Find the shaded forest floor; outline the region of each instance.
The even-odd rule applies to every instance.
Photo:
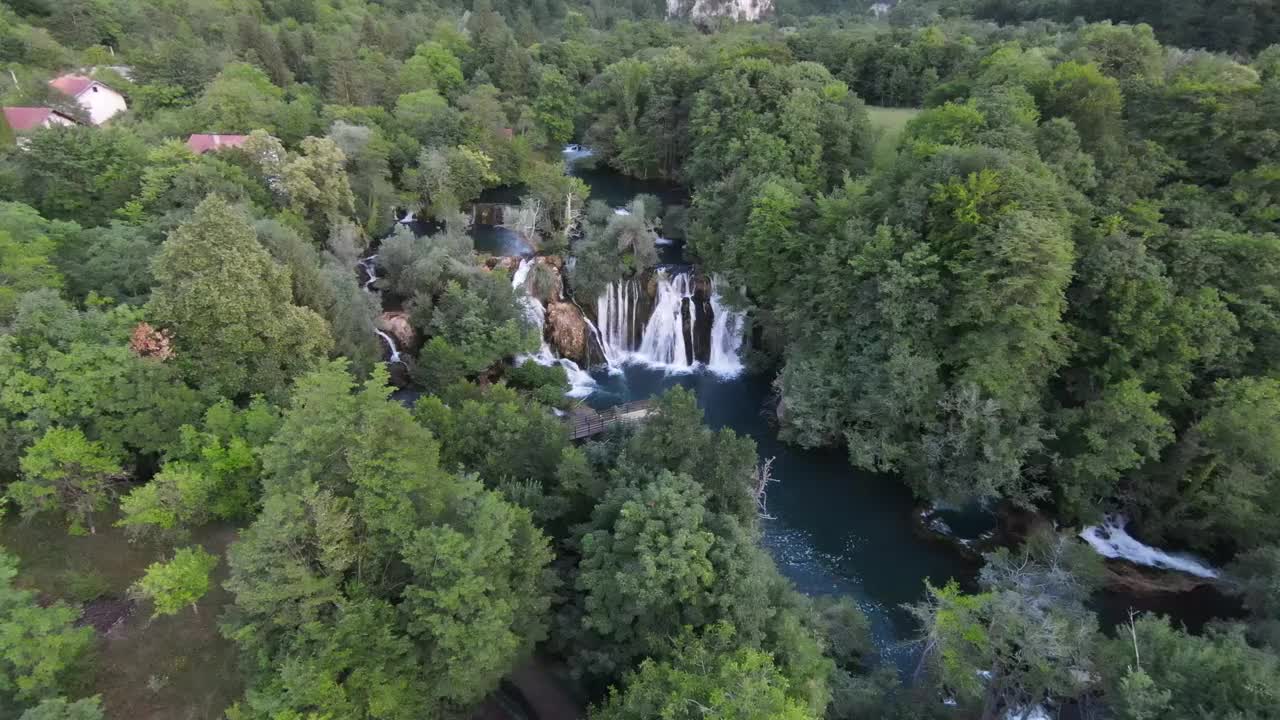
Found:
[[[82,691],[88,694],[101,693],[106,717],[134,720],[221,720],[224,710],[241,695],[243,689],[236,663],[236,647],[217,633],[217,619],[232,596],[221,587],[228,571],[224,551],[236,535],[234,527],[214,526],[196,531],[189,544],[199,544],[220,558],[213,589],[198,603],[198,613],[188,609],[174,616],[152,620],[150,604],[130,601],[127,591],[151,563],[168,558],[163,549],[145,544],[129,544],[122,531],[110,526],[115,518],[99,518],[97,535],[71,537],[57,520],[24,522],[11,515],[0,520],[0,544],[20,559],[19,585],[40,591],[42,602],[60,599],[83,609],[81,623],[95,627],[97,640]]]

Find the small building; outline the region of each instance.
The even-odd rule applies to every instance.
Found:
[[[101,125],[116,115],[127,110],[127,103],[121,94],[99,81],[87,76],[75,74],[67,74],[50,81],[51,86],[74,100],[88,113],[91,123],[95,125]]]
[[[192,134],[185,144],[196,154],[202,154],[206,152],[231,147],[239,147],[248,139],[248,135],[204,134]]]
[[[46,107],[3,107],[3,114],[6,121],[15,134],[19,134],[43,127],[62,126],[70,126],[78,124],[74,119],[56,110]]]

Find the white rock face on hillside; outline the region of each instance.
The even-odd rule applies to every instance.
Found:
[[[772,12],[774,8],[773,0],[667,0],[668,17],[708,18],[713,17],[728,17],[743,21],[755,21]]]

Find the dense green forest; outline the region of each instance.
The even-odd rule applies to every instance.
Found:
[[[22,128],[0,115],[0,702],[0,717],[39,720],[187,718],[245,720],[408,720],[475,717],[512,672],[533,660],[597,720],[1081,717],[1159,720],[1280,719],[1280,44],[1280,15],[1271,3],[976,0],[852,4],[782,0],[764,22],[667,18],[667,3],[599,0],[5,0],[0,3],[0,106],[51,109],[68,123]],[[879,657],[864,611],[847,598],[799,594],[761,544],[769,466],[750,437],[708,427],[691,392],[666,392],[645,421],[575,444],[561,416],[576,409],[563,367],[529,360],[543,341],[527,304],[565,283],[586,307],[610,284],[658,266],[659,231],[735,291],[729,301],[749,317],[748,366],[772,380],[778,434],[801,448],[838,448],[855,468],[889,474],[922,501],[1041,518],[1033,530],[985,552],[976,578],[919,589],[915,671],[904,675]],[[1223,570],[1217,585],[1242,607],[1194,631],[1155,613],[1102,624],[1093,601],[1108,571],[1075,531],[1119,512],[1151,543],[1195,552]],[[512,287],[512,266],[477,254],[468,207],[494,188],[518,189],[510,224],[545,257],[527,288]],[[638,196],[625,213],[589,200],[589,185],[564,171],[563,146],[588,145],[603,168],[688,189],[688,206]],[[49,81],[66,73],[86,74],[128,99],[128,110],[102,125]],[[382,302],[366,286],[399,300],[414,347],[408,362],[384,363]],[[191,134],[236,135],[234,147],[195,152]],[[428,230],[396,223],[406,209]]]

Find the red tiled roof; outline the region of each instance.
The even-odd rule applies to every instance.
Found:
[[[48,107],[4,107],[3,112],[5,119],[10,127],[16,132],[27,131],[41,126],[53,115],[58,115],[68,119],[72,119]]]
[[[50,81],[50,85],[56,89],[73,98],[77,97],[89,89],[95,81],[91,78],[83,75],[70,74],[61,76]]]
[[[186,144],[195,154],[202,154],[207,151],[219,149],[225,147],[236,147],[242,145],[249,137],[245,135],[203,134],[192,134]]]

